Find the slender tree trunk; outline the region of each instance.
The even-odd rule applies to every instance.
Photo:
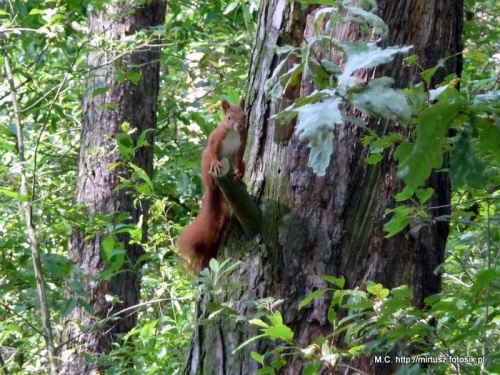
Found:
[[[91,222],[97,223],[97,216],[108,215],[113,225],[118,214],[125,213],[131,215],[125,223],[142,225],[142,239],[146,240],[146,227],[148,219],[148,203],[144,200],[134,201],[135,197],[131,190],[117,188],[123,177],[128,178],[125,168],[108,169],[113,164],[121,160],[116,144],[116,135],[122,132],[122,124],[127,121],[132,129],[136,129],[132,136],[135,143],[142,131],[151,130],[147,134],[148,147],[139,148],[131,161],[151,175],[154,143],[153,132],[156,126],[156,113],[159,84],[159,63],[160,51],[156,48],[144,48],[108,63],[113,57],[102,53],[95,44],[88,56],[89,72],[83,106],[83,119],[77,184],[74,202],[86,209]],[[94,316],[89,315],[80,301],[65,322],[63,359],[65,363],[64,374],[88,374],[98,367],[92,361],[84,360],[85,356],[96,357],[109,351],[117,334],[126,333],[136,324],[137,315],[129,312],[116,320],[102,321],[122,309],[138,304],[140,295],[140,270],[136,262],[142,252],[140,245],[130,243],[129,235],[119,235],[118,240],[125,244],[125,262],[120,272],[107,281],[101,281],[97,276],[108,267],[101,255],[102,242],[107,235],[102,228],[92,234],[76,227],[69,242],[69,254],[76,267],[75,280],[82,283],[86,298],[75,290],[75,284],[68,283],[71,297],[86,300],[94,310]],[[136,7],[126,2],[113,2],[101,11],[93,11],[88,14],[90,32],[96,36],[104,36],[112,41],[121,42],[137,31],[164,24],[166,3],[161,0],[153,0]],[[128,79],[117,79],[118,73],[130,71],[140,72],[140,80],[136,85]],[[98,87],[109,87],[108,91],[101,95],[93,96]],[[109,296],[116,296],[121,303],[112,305]]]
[[[363,161],[368,156],[360,141],[363,136],[363,130],[350,124],[336,126],[335,151],[325,177],[316,177],[307,166],[309,148],[293,135],[295,121],[283,127],[275,123],[270,117],[293,102],[296,97],[310,94],[312,83],[303,81],[295,92],[286,93],[279,105],[273,105],[264,94],[264,84],[279,61],[273,52],[273,46],[288,44],[299,46],[307,36],[312,36],[315,7],[301,9],[299,5],[281,0],[264,0],[261,5],[256,44],[252,58],[247,96],[249,127],[246,181],[251,192],[259,201],[263,214],[262,233],[256,238],[247,238],[235,223],[219,250],[219,258],[241,260],[242,266],[231,275],[229,281],[243,283],[242,290],[227,289],[220,301],[233,302],[233,308],[244,316],[254,312],[246,302],[271,296],[285,300],[279,307],[285,322],[295,333],[295,343],[304,347],[332,331],[327,319],[328,298],[318,299],[308,307],[299,311],[298,304],[314,290],[326,288],[322,275],[345,276],[348,288],[363,287],[368,279],[390,288],[404,284],[411,286],[416,306],[422,306],[425,297],[441,291],[441,277],[434,271],[443,261],[449,224],[439,220],[412,223],[410,229],[390,239],[384,239],[385,209],[394,207],[394,196],[403,188],[395,173],[397,165],[393,158],[394,149],[390,149],[378,165],[370,166]],[[415,45],[411,53],[418,55],[420,64],[426,68],[436,65],[439,58],[455,55],[461,51],[462,19],[462,1],[442,0],[378,0],[379,10],[390,31],[388,45]],[[233,350],[250,337],[256,335],[255,329],[235,320],[221,318],[208,325],[199,326],[195,332],[185,371],[190,374],[254,374],[259,365],[250,356],[251,351],[265,352],[270,348],[265,340],[255,342],[234,354]],[[393,63],[369,73],[373,76],[387,75],[393,77],[400,88],[422,81],[416,69],[406,67],[398,57]],[[446,173],[435,173],[428,184],[436,190],[430,206],[442,206],[450,203],[450,183]],[[451,73],[461,74],[461,56],[450,58],[436,76],[436,82]],[[370,125],[379,135],[405,131],[393,121],[378,121]],[[365,372],[375,374],[393,373],[396,369],[389,366],[377,367],[368,361],[360,365]],[[337,38],[351,41],[357,39],[357,31],[348,25],[337,30]],[[291,358],[283,374],[300,374],[302,363]],[[209,296],[205,296],[199,308],[199,319],[206,318]],[[450,213],[448,208],[430,210],[431,219]]]
[[[32,202],[23,202],[22,207],[24,214],[32,257],[34,271],[35,275],[38,298],[40,302],[40,313],[42,322],[44,337],[46,344],[51,375],[57,375],[58,371],[57,354],[53,338],[52,325],[42,266],[39,242],[33,218],[33,207]],[[18,156],[20,163],[20,183],[19,192],[20,196],[28,196],[28,184],[24,165],[25,161],[23,132],[23,128],[21,118],[21,113],[19,108],[17,91],[15,85],[13,73],[10,64],[10,59],[6,47],[4,47],[4,63],[8,82],[10,87],[17,137],[17,144]],[[4,366],[3,358],[0,358],[0,365]]]

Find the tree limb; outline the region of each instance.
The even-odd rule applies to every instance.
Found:
[[[221,165],[221,169],[219,174],[211,174],[215,182],[222,192],[230,204],[234,215],[240,223],[244,231],[248,235],[255,235],[260,231],[261,213],[258,207],[250,195],[249,195],[243,182],[234,179],[233,174],[233,170],[227,158],[224,158],[220,161]]]

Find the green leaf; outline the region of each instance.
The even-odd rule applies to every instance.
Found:
[[[484,162],[477,158],[471,148],[471,131],[469,127],[466,127],[461,134],[454,151],[450,158],[450,177],[453,188],[458,188],[467,185],[474,188],[483,189],[488,182],[487,176],[484,173],[486,166]]]
[[[207,122],[205,117],[197,112],[190,112],[188,116],[188,119],[193,121],[197,124],[203,132],[207,136],[211,133],[212,129],[210,125]]]
[[[371,157],[366,158],[365,161],[366,163],[370,165],[374,165],[380,162],[383,158],[382,154],[373,154],[369,156]]]
[[[40,9],[34,8],[35,9],[31,9],[29,15],[45,14],[44,13],[44,11]]]
[[[109,102],[111,103],[104,103],[100,105],[100,109],[102,110],[111,109],[118,109],[119,107],[119,103],[113,102]]]
[[[175,176],[176,178],[176,186],[177,190],[180,195],[184,195],[188,194],[189,191],[190,181],[188,174],[183,171],[179,171],[179,173]]]
[[[151,191],[155,190],[153,188],[153,184],[150,178],[147,173],[143,169],[132,163],[129,163],[129,165],[139,177],[145,181],[151,190]]]
[[[265,91],[267,96],[269,96],[271,91],[275,85],[278,80],[278,77],[281,71],[284,67],[286,64],[288,60],[288,58],[284,58],[278,65],[274,70],[272,76],[268,79],[266,81],[264,87],[265,85]]]
[[[210,270],[211,269],[214,273],[218,273],[219,269],[220,269],[219,262],[214,258],[212,258],[209,263]]]
[[[141,74],[140,71],[131,71],[126,73],[126,77],[132,84],[137,85],[139,82],[141,78]]]
[[[17,192],[9,190],[4,188],[0,188],[0,194],[1,194],[5,195],[11,198],[18,199],[18,197],[19,197]]]
[[[265,332],[269,337],[272,340],[280,339],[289,343],[293,340],[293,336],[294,336],[293,332],[290,328],[285,325],[276,325],[278,326],[269,327]]]
[[[138,148],[142,147],[146,147],[150,146],[149,142],[146,140],[147,134],[151,131],[149,128],[148,130],[144,130],[140,135],[137,141],[136,146]]]
[[[354,357],[355,356],[365,348],[365,345],[363,344],[361,345],[357,345],[353,347],[351,347],[348,351],[350,355]]]
[[[239,92],[238,92],[231,87],[228,87],[226,90],[226,95],[223,95],[224,98],[230,102],[230,103],[235,104],[239,103],[240,97],[240,96]]]
[[[271,365],[274,369],[279,370],[284,367],[285,367],[287,363],[286,359],[282,357],[278,357],[277,359],[271,362]]]
[[[408,63],[409,64],[416,64],[418,61],[418,56],[416,55],[409,55],[411,56],[407,56],[404,60],[404,62]]]
[[[291,91],[296,87],[297,87],[300,82],[301,74],[303,70],[303,65],[302,63],[300,64],[294,64],[285,74],[280,77],[280,81],[284,82],[286,79],[286,83],[284,89],[287,91]]]
[[[430,187],[426,189],[417,189],[417,191],[415,193],[421,204],[424,204],[427,200],[431,198],[434,192],[434,189]]]
[[[268,317],[272,324],[276,326],[278,325],[282,325],[283,323],[282,315],[281,314],[279,310],[276,310],[273,316],[268,315]]]
[[[478,292],[482,290],[486,287],[493,281],[500,278],[500,270],[496,269],[488,269],[480,271],[472,288],[473,291]]]
[[[231,353],[234,354],[242,348],[254,341],[267,336],[265,335],[267,334],[262,334],[260,335],[259,335],[252,337],[244,342],[237,348]]]
[[[256,319],[251,319],[249,322],[250,324],[265,328],[268,328],[269,326],[269,325],[260,319],[254,318]]]
[[[360,119],[355,117],[349,116],[345,116],[344,119],[344,121],[349,122],[361,128],[365,128],[365,123]]]
[[[406,186],[405,187],[401,193],[396,194],[395,198],[396,202],[399,202],[404,201],[411,198],[413,196],[414,192],[410,187]]]
[[[374,306],[374,302],[370,301],[358,301],[354,302],[351,302],[343,305],[342,308],[347,309],[360,309],[364,310],[366,309],[370,309]]]
[[[290,52],[298,50],[298,48],[290,45],[286,45],[282,46],[276,46],[275,49],[276,54],[279,56],[290,53]]]
[[[329,19],[331,20],[336,18],[338,13],[339,9],[338,7],[323,7],[316,10],[314,16],[314,27],[316,34],[320,34],[320,27],[321,27],[320,23],[324,18],[328,16]],[[335,14],[331,14],[334,13],[335,11]]]
[[[420,74],[423,80],[429,85],[433,76],[439,68],[444,67],[444,60],[441,59],[436,66],[425,70],[422,72]]]
[[[473,125],[478,132],[479,142],[479,154],[486,156],[491,156],[495,159],[497,163],[500,163],[500,123],[496,124],[491,120],[475,116]]]
[[[109,262],[112,253],[115,247],[116,243],[115,237],[111,235],[107,235],[109,236],[106,236],[102,243],[101,250],[101,255],[106,262]]]
[[[295,133],[301,141],[308,142],[310,149],[308,164],[318,176],[324,176],[327,168],[330,162],[330,158],[333,151],[334,125],[342,123],[342,116],[338,106],[341,104],[341,99],[337,97],[334,98],[325,98],[322,102],[318,102],[300,107],[295,110],[298,112],[298,124]]]
[[[63,233],[66,235],[70,235],[72,232],[72,228],[70,224],[67,221],[63,220],[62,220],[59,225],[61,229],[62,233]]]
[[[337,321],[337,315],[334,306],[330,305],[328,309],[327,316],[329,322],[333,324]]]
[[[272,367],[268,366],[258,369],[255,375],[273,375],[275,374],[275,370]]]
[[[323,295],[326,291],[327,290],[316,290],[309,295],[300,303],[298,308],[299,310],[306,306],[314,299]]]
[[[408,123],[411,118],[411,110],[403,91],[389,88],[394,82],[393,78],[386,77],[372,80],[362,92],[354,95],[352,103],[357,109],[376,117],[381,117],[389,119],[396,117],[401,120],[402,123]]]
[[[264,357],[258,353],[253,351],[251,353],[251,357],[256,361],[262,365],[264,366]]]
[[[126,133],[119,133],[116,135],[118,146],[118,147],[121,157],[125,160],[129,160],[133,154],[134,150],[134,143],[130,135]]]
[[[158,320],[152,320],[152,321],[145,323],[140,332],[140,336],[143,340],[146,339],[150,338],[153,336],[153,332],[156,326],[157,326]]]
[[[334,293],[330,306],[332,307],[337,306],[341,306],[344,297],[344,293],[342,291],[338,290],[337,289]]]
[[[427,94],[425,91],[424,85],[420,82],[418,85],[412,86],[408,89],[404,90],[405,95],[406,95],[409,106],[410,106],[411,114],[415,116],[419,115],[424,108],[428,101]]]
[[[441,169],[443,161],[443,145],[446,140],[446,134],[456,115],[465,108],[467,103],[461,95],[455,89],[451,88],[442,93],[439,102],[423,111],[419,119],[415,144],[412,146],[405,142],[401,143],[394,156],[400,162],[398,166],[398,176],[403,179],[408,186],[414,190],[423,185],[431,173],[433,169]]]
[[[413,293],[410,288],[406,285],[402,285],[391,290],[392,295],[396,298],[403,299],[409,299],[413,298]]]
[[[350,76],[356,71],[360,69],[366,69],[378,66],[378,65],[388,63],[392,61],[396,53],[407,53],[413,46],[397,47],[390,47],[383,49],[377,46],[376,43],[369,43],[365,44],[359,43],[339,43],[339,45],[347,55],[347,61],[345,65],[343,74],[338,77],[339,86],[351,87],[356,85],[358,79]]]
[[[80,306],[83,307],[86,312],[91,315],[94,315],[95,312],[93,306],[92,306],[86,301],[83,299],[79,298],[77,299],[79,307]]]
[[[109,91],[110,87],[101,87],[92,91],[92,96],[95,97],[97,96],[102,95]]]
[[[325,275],[320,277],[322,279],[337,286],[338,288],[343,289],[343,288],[345,284],[345,280],[344,276],[342,276],[339,278],[332,276]]]
[[[411,212],[407,206],[402,205],[398,207],[394,210],[395,214],[389,222],[384,225],[384,231],[389,232],[384,238],[388,238],[392,237],[400,232],[411,222],[410,213]]]
[[[77,304],[77,299],[75,298],[71,298],[66,300],[62,307],[61,314],[63,316],[67,316],[73,311]]]
[[[375,283],[367,280],[366,285],[366,290],[370,293],[381,298],[386,298],[389,294],[389,290],[383,287],[383,285],[379,283]]]
[[[314,362],[308,365],[307,366],[304,370],[303,375],[315,375],[319,374],[320,368],[320,366],[319,361],[315,360]]]
[[[365,11],[361,8],[357,7],[347,7],[351,12],[362,17],[369,23],[373,26],[373,31],[380,36],[382,40],[386,40],[389,34],[389,30],[388,27],[382,19],[373,13]]]
[[[342,73],[342,71],[337,64],[330,60],[323,59],[322,61],[321,59],[321,65],[328,73],[337,75]]]
[[[280,81],[278,81],[274,86],[272,90],[270,91],[268,95],[273,103],[277,103],[281,98],[283,94],[284,89]]]
[[[226,15],[228,14],[237,8],[235,7],[238,7],[239,3],[240,2],[236,1],[231,3],[224,9],[223,14]]]

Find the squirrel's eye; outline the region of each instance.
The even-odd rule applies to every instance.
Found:
[[[231,118],[231,116],[229,114],[227,117],[227,120],[230,120]]]

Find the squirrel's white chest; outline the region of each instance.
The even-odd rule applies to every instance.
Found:
[[[233,163],[235,155],[239,149],[241,145],[241,140],[240,133],[234,130],[230,130],[227,134],[224,140],[222,141],[219,153],[219,160],[223,158],[228,158],[231,163]]]

